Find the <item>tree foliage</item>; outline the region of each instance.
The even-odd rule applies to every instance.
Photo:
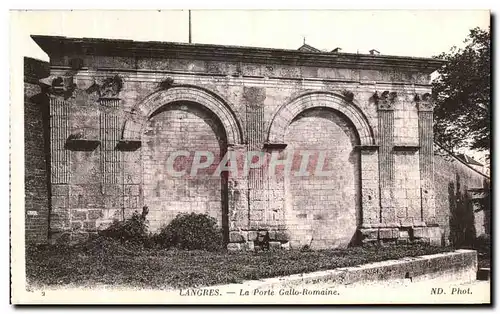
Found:
[[[490,30],[483,30],[479,28],[473,28],[465,40],[465,47],[460,49],[453,47],[450,52],[441,54],[435,57],[447,61],[438,71],[439,76],[433,82],[433,94],[436,104],[434,112],[435,121],[434,126],[435,140],[450,150],[455,151],[460,148],[467,148],[479,150],[489,150],[490,144]]]

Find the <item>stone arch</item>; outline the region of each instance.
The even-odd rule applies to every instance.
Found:
[[[375,141],[372,129],[366,117],[360,109],[352,102],[346,100],[343,96],[330,92],[312,92],[301,95],[290,102],[281,106],[273,118],[270,124],[268,134],[268,143],[273,144],[284,144],[285,135],[287,128],[295,117],[305,110],[313,108],[331,108],[345,115],[353,124],[358,134],[361,145],[375,145]]]
[[[142,130],[149,117],[160,108],[171,103],[182,101],[198,103],[206,108],[218,117],[224,128],[226,135],[228,145],[242,144],[244,141],[244,136],[239,117],[221,97],[210,91],[199,87],[186,85],[178,85],[165,90],[156,91],[148,96],[134,107],[131,111],[131,115],[125,122],[122,135],[122,140],[129,141],[140,140]]]

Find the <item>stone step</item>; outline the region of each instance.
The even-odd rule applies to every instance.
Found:
[[[491,272],[490,268],[480,268],[477,272],[477,280],[481,280],[485,281],[490,280]]]

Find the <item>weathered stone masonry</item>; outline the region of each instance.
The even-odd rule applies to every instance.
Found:
[[[46,105],[46,98],[39,84],[39,80],[49,75],[49,64],[42,61],[30,58],[24,58],[24,132],[25,158],[24,164],[25,170],[25,238],[27,243],[43,243],[47,241],[48,231],[48,220],[50,204],[50,195],[49,162],[50,150],[48,145],[49,141],[49,116],[48,109]]]
[[[152,232],[167,223],[179,212],[203,212],[215,217],[225,230],[229,249],[251,249],[258,245],[299,248],[306,244],[314,248],[342,247],[352,243],[386,241],[392,242],[421,241],[440,243],[441,235],[435,216],[433,182],[432,109],[430,101],[430,74],[442,63],[436,60],[399,57],[205,45],[33,36],[34,41],[50,56],[50,76],[40,81],[51,98],[47,105],[50,109],[51,189],[50,236],[52,241],[75,240],[82,239],[116,219],[123,219],[147,205],[150,211],[148,218]],[[270,175],[266,169],[252,169],[249,176],[195,177],[174,177],[167,175],[165,159],[174,151],[208,150],[215,152],[215,164],[228,152],[263,151],[267,158],[284,159],[294,151],[326,152],[331,177]],[[191,155],[185,162],[193,162]]]

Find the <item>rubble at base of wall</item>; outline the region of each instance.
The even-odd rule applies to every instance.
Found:
[[[382,244],[393,245],[415,243],[424,243],[436,246],[444,246],[441,227],[435,225],[424,226],[398,227],[382,227],[362,228],[358,229],[359,240],[356,244],[363,245],[377,245]],[[243,231],[231,231],[229,234],[229,242],[226,248],[231,251],[245,251],[286,249],[290,249],[289,235],[286,230],[247,230]]]
[[[359,228],[359,241],[362,245],[377,244],[393,244],[416,243],[425,243],[436,246],[444,246],[441,227],[433,225],[431,226],[396,227]]]
[[[289,236],[286,230],[244,230],[240,231],[231,231],[229,234],[229,242],[226,248],[231,251],[238,251],[243,250],[247,251],[266,250],[290,249]]]
[[[362,228],[358,229],[358,239],[357,244],[362,245],[378,245],[382,244],[391,245],[415,243],[424,243],[436,246],[444,246],[441,227],[433,225],[432,226],[404,227],[384,227]],[[289,235],[287,230],[240,230],[238,231],[230,231],[228,240],[227,249],[230,251],[249,251],[290,249]],[[91,232],[86,231],[76,232],[73,230],[59,230],[51,233],[49,242],[52,244],[71,244],[83,242],[98,236],[97,231]]]

